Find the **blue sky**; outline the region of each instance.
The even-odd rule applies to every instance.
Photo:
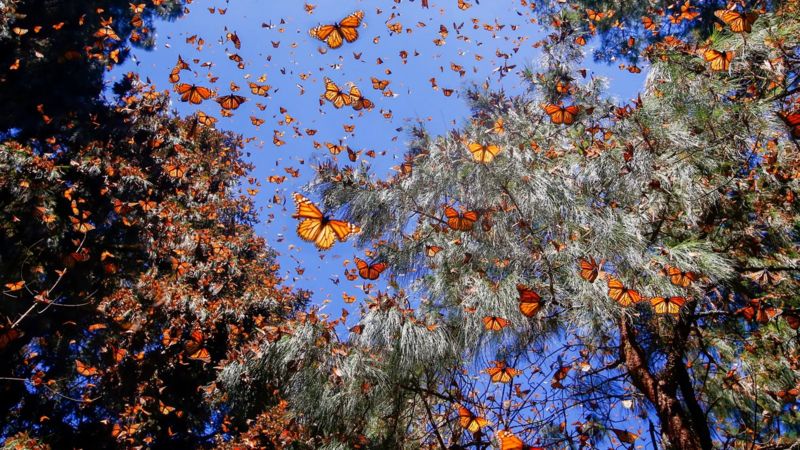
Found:
[[[334,314],[344,305],[342,293],[363,297],[360,279],[352,282],[344,278],[345,261],[364,254],[347,242],[322,253],[296,236],[291,192],[307,193],[302,187],[314,177],[313,165],[331,157],[323,143],[342,141],[355,150],[375,150],[375,159],[362,153],[357,164],[370,164],[378,174],[386,174],[403,159],[409,126],[421,120],[433,135],[458,127],[470,113],[459,92],[471,84],[488,82],[491,89],[521,94],[526,88],[518,73],[526,67],[537,68],[539,52],[531,45],[543,37],[542,29],[530,20],[535,16],[518,1],[484,1],[465,10],[458,9],[457,0],[430,0],[430,9],[408,0],[395,1],[319,0],[309,15],[303,2],[242,0],[230,3],[200,0],[189,5],[190,12],[174,23],[158,23],[156,46],[152,51],[136,50],[126,64],[109,74],[109,81],[118,80],[122,73],[135,70],[161,90],[172,89],[167,76],[180,56],[191,65],[191,71],[182,72],[181,81],[212,87],[221,95],[231,92],[230,82],[241,87],[237,94],[249,98],[230,118],[222,117],[217,103],[209,100],[198,106],[180,102],[173,94],[173,106],[182,116],[199,110],[220,119],[216,126],[250,138],[245,150],[255,169],[252,175],[261,185],[254,197],[263,222],[256,229],[279,254],[285,283],[313,291],[312,303],[319,305],[330,299],[327,309]],[[356,42],[322,53],[324,44],[308,35],[308,30],[318,24],[335,22],[356,10],[364,10],[364,25]],[[340,110],[319,101],[324,76],[343,86],[352,81],[377,107],[360,114],[347,107]],[[622,100],[633,98],[645,79],[614,67],[593,64],[589,57],[586,64],[591,73],[609,78],[612,94]],[[268,99],[250,94],[247,81],[258,82],[259,77],[272,88]],[[372,88],[371,77],[390,81],[391,98]],[[224,37],[234,31],[242,41],[239,51]],[[517,67],[501,79],[496,69],[505,64]],[[386,25],[400,22],[404,32],[392,34]],[[266,181],[270,175],[287,176],[282,185]],[[444,45],[436,45],[442,25],[448,32]],[[228,57],[236,52],[244,61],[244,70]],[[273,145],[276,129],[285,145]],[[258,128],[251,123],[251,116],[265,120]],[[344,152],[338,156],[340,163],[351,164]],[[457,91],[450,97],[443,95],[444,88]],[[284,169],[300,170],[296,179]],[[344,125],[356,125],[352,133],[345,132]],[[453,63],[464,70],[464,76],[453,70]],[[276,194],[286,205],[271,202]],[[438,90],[433,89],[431,78],[435,78]],[[305,130],[317,130],[312,137]],[[324,145],[314,148],[314,140]]]

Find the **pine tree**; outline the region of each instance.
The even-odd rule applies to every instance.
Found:
[[[798,283],[797,128],[789,118],[798,113],[797,78],[800,18],[796,4],[789,2],[758,17],[748,34],[721,28],[704,41],[668,36],[644,50],[651,64],[645,89],[637,99],[621,105],[609,98],[603,80],[581,76],[581,34],[587,32],[570,7],[555,12],[553,33],[542,43],[542,71],[530,71],[531,92],[519,97],[472,89],[473,118],[459,130],[437,137],[415,129],[408,155],[395,176],[382,180],[365,168],[322,164],[315,187],[325,207],[362,227],[361,243],[391,268],[394,293],[370,297],[346,347],[331,334],[335,322],[313,315],[285,337],[264,347],[264,357],[227,367],[220,381],[235,390],[238,378],[278,373],[289,382],[287,394],[295,410],[323,433],[325,448],[485,448],[490,445],[512,446],[511,432],[529,444],[560,448],[610,443],[682,449],[739,448],[787,448],[796,443],[798,381]]]

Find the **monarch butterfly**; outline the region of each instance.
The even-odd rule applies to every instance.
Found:
[[[463,406],[459,406],[458,410],[459,422],[460,425],[472,433],[476,433],[482,428],[490,424],[485,418],[474,415],[470,410]]]
[[[445,214],[449,227],[454,230],[463,231],[469,231],[473,229],[475,223],[478,219],[478,213],[474,211],[468,211],[461,213],[451,207],[447,206],[445,209]]]
[[[363,97],[360,90],[357,86],[351,86],[350,91],[350,96],[353,109],[357,111],[364,109],[371,109],[375,106],[373,102]]]
[[[120,441],[124,439],[129,438],[136,434],[141,426],[141,424],[131,423],[133,424],[125,424],[115,423],[112,429],[112,437]]]
[[[633,444],[639,436],[638,434],[635,434],[626,430],[611,428],[610,430],[614,433],[621,442],[628,444]]]
[[[790,328],[796,330],[800,329],[800,315],[785,312],[780,315],[786,320],[786,321]]]
[[[599,274],[599,266],[592,256],[588,259],[583,258],[579,259],[580,273],[581,278],[593,284]]]
[[[609,297],[617,302],[623,307],[627,307],[642,300],[638,291],[626,288],[620,280],[611,276],[608,281],[608,293]]]
[[[79,360],[75,360],[76,369],[79,374],[83,376],[88,376],[86,377],[92,376],[99,375],[99,372],[97,368],[88,365]]]
[[[780,113],[780,116],[784,121],[791,129],[791,133],[792,137],[796,139],[800,139],[800,110],[792,113]]]
[[[249,86],[252,94],[266,97],[269,95],[269,91],[271,87],[270,85],[260,85],[253,82],[249,82]]]
[[[22,289],[26,283],[23,279],[21,281],[9,283],[5,284],[6,289],[7,287],[8,292],[12,292],[17,291]]]
[[[169,163],[164,166],[167,175],[172,178],[182,178],[188,170],[187,166],[180,164],[176,165],[176,164]]]
[[[682,297],[654,297],[649,300],[656,314],[665,314],[678,315],[682,306],[686,303],[686,298]]]
[[[357,29],[361,24],[364,15],[363,11],[357,11],[343,19],[337,24],[322,25],[312,28],[309,32],[310,36],[326,43],[331,49],[339,48],[345,40],[350,43],[354,42],[359,36]]]
[[[443,249],[443,247],[432,245],[426,245],[426,256],[428,257],[432,257],[436,255],[437,253]]]
[[[472,156],[475,161],[482,163],[487,163],[491,162],[494,158],[501,150],[497,145],[482,145],[478,143],[473,142],[473,143],[468,144],[468,149]]]
[[[246,98],[242,96],[231,94],[227,95],[218,97],[215,100],[223,109],[228,110],[233,110],[238,109],[240,105],[246,101]]]
[[[468,3],[464,0],[458,0],[458,5],[459,9],[464,10],[470,9],[469,8],[473,5],[469,3]]]
[[[734,55],[734,51],[725,51],[721,52],[714,49],[706,49],[703,54],[705,61],[710,63],[712,71],[723,71],[728,70],[729,67]]]
[[[677,286],[683,287],[685,288],[698,279],[698,275],[693,272],[686,272],[676,267],[668,266],[667,269],[667,273],[670,278],[671,283]]]
[[[494,361],[495,366],[486,369],[486,371],[490,376],[493,383],[509,383],[513,381],[513,377],[523,373],[522,371],[509,366],[503,361]]]
[[[555,88],[557,93],[558,93],[563,95],[568,93],[571,86],[570,85],[569,81],[559,80],[556,84]]]
[[[184,352],[189,355],[189,359],[199,360],[205,362],[210,362],[210,354],[208,350],[203,347],[204,339],[203,333],[199,329],[195,329],[190,333],[189,340],[184,345]]]
[[[203,125],[208,127],[212,127],[217,122],[217,118],[210,116],[205,113],[201,111],[200,110],[197,114],[197,119],[199,123]]]
[[[495,316],[487,316],[482,319],[485,329],[491,331],[500,331],[508,325],[508,321],[503,318]]]
[[[746,306],[736,311],[735,314],[743,316],[748,321],[755,321],[760,324],[766,324],[775,316],[780,313],[780,310],[772,306],[763,304],[760,299],[753,299],[755,300],[750,300]]]
[[[390,83],[390,81],[388,80],[381,80],[377,78],[373,77],[371,77],[372,85],[374,89],[383,91],[382,90],[386,89]]]
[[[349,94],[341,90],[342,89],[327,77],[324,79],[325,85],[325,92],[323,95],[325,99],[329,101],[338,109],[344,106],[348,106],[352,103],[353,99]]]
[[[645,29],[645,30],[649,31],[654,34],[658,34],[658,26],[656,22],[651,18],[646,16],[642,16],[642,23]]]
[[[544,111],[549,115],[552,123],[555,124],[560,124],[569,125],[573,123],[576,115],[578,114],[580,110],[578,106],[574,105],[570,105],[565,107],[554,104],[548,104],[543,106]]]
[[[193,104],[199,104],[213,96],[213,92],[211,89],[193,84],[180,83],[175,85],[175,90],[181,97],[181,101],[187,102],[187,101]]]
[[[750,32],[752,31],[752,25],[758,17],[758,13],[752,11],[747,13],[741,13],[731,9],[725,10],[718,10],[714,12],[714,15],[730,27],[731,31],[735,33]]]
[[[383,262],[369,264],[365,261],[355,256],[354,260],[356,264],[358,270],[359,276],[364,279],[371,280],[377,280],[382,272],[387,268],[387,264]]]
[[[519,293],[519,299],[518,297],[520,313],[527,317],[533,317],[541,307],[541,297],[534,290],[523,284],[517,284],[517,289]]]
[[[352,234],[360,233],[360,227],[344,221],[332,219],[326,216],[308,199],[299,194],[295,193],[293,196],[297,211],[292,217],[303,219],[299,224],[297,228],[297,234],[302,239],[314,243],[316,247],[322,250],[331,248],[336,239],[343,242]]]
[[[345,148],[345,146],[338,145],[331,143],[326,143],[326,146],[331,154],[336,155],[342,152]]]
[[[503,118],[501,117],[496,120],[491,130],[493,132],[496,134],[503,134],[505,131]]]
[[[499,450],[543,450],[543,447],[535,447],[527,445],[518,437],[508,430],[499,430],[496,434],[499,444]]]

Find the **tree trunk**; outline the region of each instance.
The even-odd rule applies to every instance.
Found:
[[[650,371],[644,351],[636,341],[635,331],[631,329],[627,318],[621,318],[620,323],[620,357],[625,364],[634,386],[646,397],[658,414],[663,434],[669,441],[669,447],[676,450],[712,450],[712,444],[705,421],[701,424],[694,424],[690,415],[681,403],[678,397],[678,380],[668,380],[662,379]],[[705,430],[697,431],[704,426]]]

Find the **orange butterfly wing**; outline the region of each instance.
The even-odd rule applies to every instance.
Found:
[[[597,262],[592,258],[586,259],[582,258],[579,260],[580,270],[580,276],[585,280],[593,284],[599,274],[599,268]]]
[[[342,35],[347,42],[353,42],[359,37],[357,29],[361,24],[364,15],[363,11],[356,11],[356,12],[348,16],[341,21],[338,26]]]
[[[342,91],[333,81],[328,78],[324,78],[325,86],[325,93],[323,94],[324,98],[332,103],[337,109],[345,106],[349,106],[352,102],[352,97],[348,94]]]
[[[520,313],[527,317],[533,317],[538,312],[541,307],[541,297],[533,290],[522,284],[518,284],[517,289],[519,293],[519,299],[518,297]]]

